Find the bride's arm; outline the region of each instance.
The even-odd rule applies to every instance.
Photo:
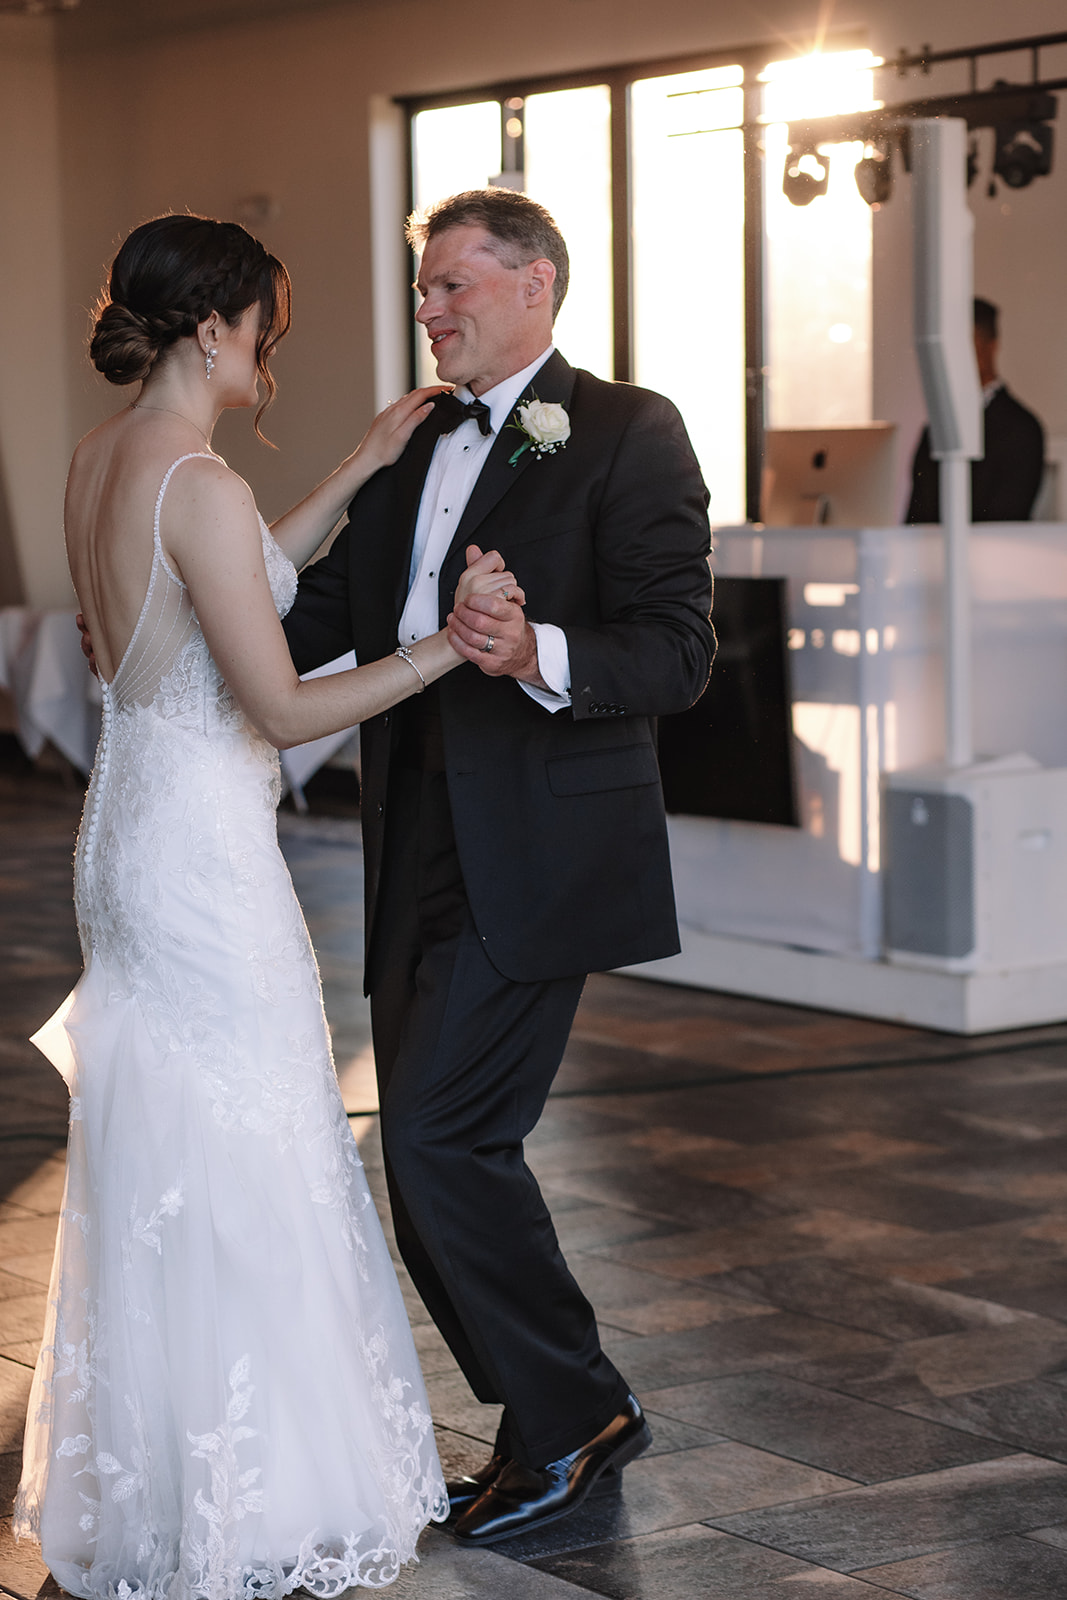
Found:
[[[190,464],[167,495],[161,526],[166,551],[186,582],[199,622],[214,659],[241,708],[260,732],[280,749],[335,732],[375,715],[418,692],[460,663],[443,630],[410,646],[411,663],[395,655],[323,678],[301,682],[293,666],[271,594],[264,562],[258,517],[250,491],[240,478],[219,464],[207,460]],[[516,585],[498,553],[492,552],[467,568],[456,594]]]
[[[309,561],[333,529],[353,496],[376,471],[398,459],[415,429],[432,412],[432,397],[449,386],[434,385],[415,390],[384,409],[376,418],[355,451],[304,499],[274,523],[271,530],[279,545],[298,568]]]

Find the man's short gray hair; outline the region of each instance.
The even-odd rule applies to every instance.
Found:
[[[484,228],[495,244],[494,252],[505,266],[514,268],[540,258],[548,259],[557,270],[553,290],[553,320],[562,305],[569,284],[569,258],[566,244],[558,227],[547,209],[525,195],[506,188],[487,188],[462,192],[412,213],[406,223],[406,237],[413,250],[420,254],[430,240],[452,228],[472,225]]]

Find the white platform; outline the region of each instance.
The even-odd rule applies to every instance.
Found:
[[[922,970],[854,956],[814,951],[730,936],[708,934],[682,927],[683,950],[678,956],[625,969],[628,975],[969,1035],[1067,1021],[1067,964],[1062,963],[1011,970],[963,974]]]
[[[1022,954],[1004,960],[1003,939],[985,939],[968,973],[883,960],[883,787],[888,774],[905,775],[943,762],[943,551],[939,528],[751,528],[717,529],[713,562],[717,575],[785,578],[800,827],[792,828],[691,816],[668,818],[683,954],[638,970],[646,977],[966,1034],[1042,1025],[1067,1019],[1067,897],[1054,895],[1044,922],[1040,875],[1050,855],[1005,853],[995,888],[1019,899],[1015,923],[1038,931]],[[1039,768],[1067,770],[1067,525],[976,525],[969,541],[975,647],[972,688],[975,744],[987,759],[1026,753]]]

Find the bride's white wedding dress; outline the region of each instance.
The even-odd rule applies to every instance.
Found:
[[[103,729],[77,846],[75,898],[86,971],[71,997],[35,1040],[65,1076],[72,1094],[68,1168],[44,1340],[31,1397],[15,1532],[39,1539],[48,1568],[70,1593],[107,1600],[225,1600],[286,1595],[300,1586],[321,1597],[392,1581],[428,1520],[448,1513],[426,1397],[400,1293],[335,1081],[314,955],[276,839],[277,753],[245,720],[211,659],[186,590],[168,566],[159,539],[159,512],[176,461],[158,493],[151,580],[134,636],[104,696]],[[266,567],[280,614],[294,602],[296,573],[263,526]]]

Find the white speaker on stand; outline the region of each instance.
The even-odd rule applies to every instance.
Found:
[[[884,950],[891,963],[962,973],[1002,971],[1067,961],[1067,771],[1045,769],[1025,754],[992,761],[974,760],[972,725],[971,597],[969,569],[970,461],[983,453],[982,405],[973,340],[973,219],[966,202],[966,125],[962,119],[918,119],[911,126],[914,211],[915,344],[929,415],[932,457],[940,462],[940,499],[944,546],[944,657],[947,759],[942,767],[888,774],[883,786],[884,890]]]

